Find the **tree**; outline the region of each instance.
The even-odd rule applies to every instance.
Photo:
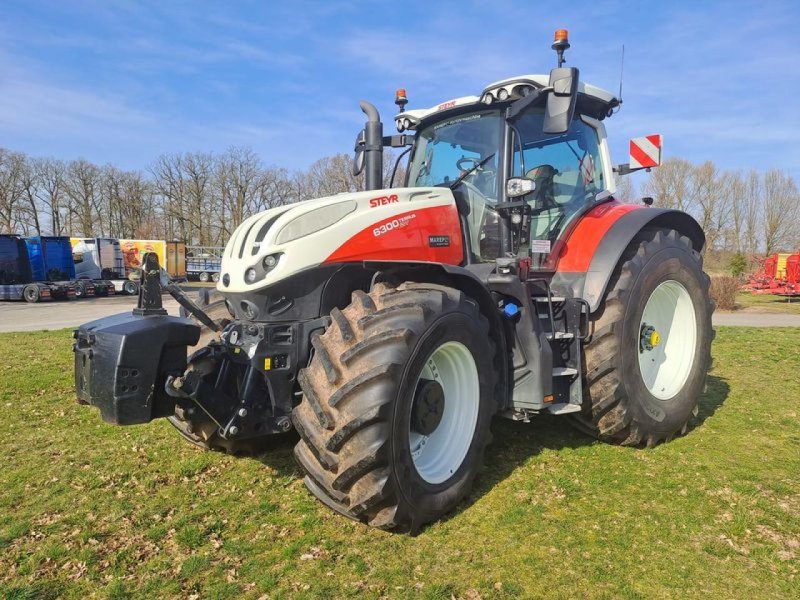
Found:
[[[77,233],[79,237],[100,236],[105,234],[103,213],[101,209],[101,196],[100,192],[101,178],[101,171],[98,166],[83,159],[79,159],[68,163],[66,174],[66,192],[70,199],[70,218],[69,229],[72,236]]]
[[[18,230],[20,205],[23,198],[23,189],[22,180],[25,163],[24,155],[0,148],[0,232],[13,233]]]
[[[798,206],[800,202],[797,187],[792,177],[776,169],[770,169],[765,173],[763,181],[763,231],[765,251],[768,255],[785,248],[789,244],[793,242],[797,232]]]
[[[36,175],[37,185],[36,192],[40,207],[44,207],[49,223],[49,231],[54,235],[60,236],[66,233],[69,208],[69,200],[66,190],[66,165],[61,161],[50,159],[34,159],[31,164]]]
[[[650,176],[644,187],[646,195],[654,197],[654,205],[669,208],[673,208],[691,213],[693,197],[691,191],[691,185],[694,166],[689,161],[680,158],[670,157],[659,166],[651,171]]]

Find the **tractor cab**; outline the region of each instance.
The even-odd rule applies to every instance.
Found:
[[[402,110],[394,118],[399,132],[415,131],[407,173],[407,187],[447,186],[464,199],[463,205],[468,229],[469,262],[491,262],[509,253],[529,257],[533,268],[553,269],[556,257],[552,250],[577,216],[614,193],[614,179],[603,120],[621,103],[613,94],[578,81],[578,70],[559,67],[548,75],[524,75],[492,83],[478,96],[468,96],[445,102],[429,109],[405,111],[405,91],[401,90],[397,100]]]

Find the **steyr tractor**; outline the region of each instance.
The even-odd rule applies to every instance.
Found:
[[[563,66],[567,32],[559,29],[553,46],[559,59],[549,75],[516,76],[488,85],[479,95],[461,97],[428,109],[406,110],[406,92],[398,91],[397,135],[386,136],[375,106],[361,102],[368,121],[356,140],[355,173],[363,172],[366,190],[277,207],[249,217],[234,232],[224,252],[218,289],[228,313],[217,319],[165,279],[153,254],[145,261],[138,309],[85,324],[75,332],[75,380],[79,401],[99,407],[104,421],[127,426],[166,416],[187,440],[204,448],[243,452],[294,428],[300,436],[294,451],[310,492],[335,512],[380,528],[413,532],[449,511],[469,493],[489,441],[493,416],[526,422],[540,414],[559,415],[598,439],[629,446],[652,446],[685,433],[704,386],[713,336],[708,276],[702,270],[703,231],[694,219],[679,211],[622,203],[615,198],[615,175],[658,163],[656,138],[628,164],[613,166],[603,121],[621,105],[615,95],[579,81],[579,70]],[[382,189],[383,149],[390,146],[409,150],[405,187]],[[186,317],[168,316],[160,305],[163,285],[185,306]],[[186,356],[202,335],[211,340]]]

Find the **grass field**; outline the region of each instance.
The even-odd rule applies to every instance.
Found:
[[[767,294],[760,294],[756,295],[749,292],[738,292],[736,299],[736,310],[741,310],[747,312],[758,312],[792,314],[800,314],[800,297],[793,298],[789,299],[785,297]]]
[[[304,489],[288,443],[255,460],[201,452],[185,444],[165,421],[125,429],[102,424],[97,410],[75,404],[71,386],[71,341],[68,332],[1,335],[0,348],[4,363],[0,387],[0,598],[102,597],[269,598],[405,597],[412,598],[685,598],[799,598],[800,589],[800,329],[720,329],[714,349],[715,368],[689,435],[648,451],[606,446],[572,431],[565,421],[544,417],[529,425],[496,421],[494,442],[473,495],[448,518],[427,528],[416,537],[387,534],[342,519],[314,501]]]

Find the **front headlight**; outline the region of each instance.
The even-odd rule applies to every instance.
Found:
[[[281,229],[276,238],[276,244],[282,244],[287,243],[317,232],[334,224],[357,209],[357,204],[356,200],[351,200],[318,208],[294,218]]]

